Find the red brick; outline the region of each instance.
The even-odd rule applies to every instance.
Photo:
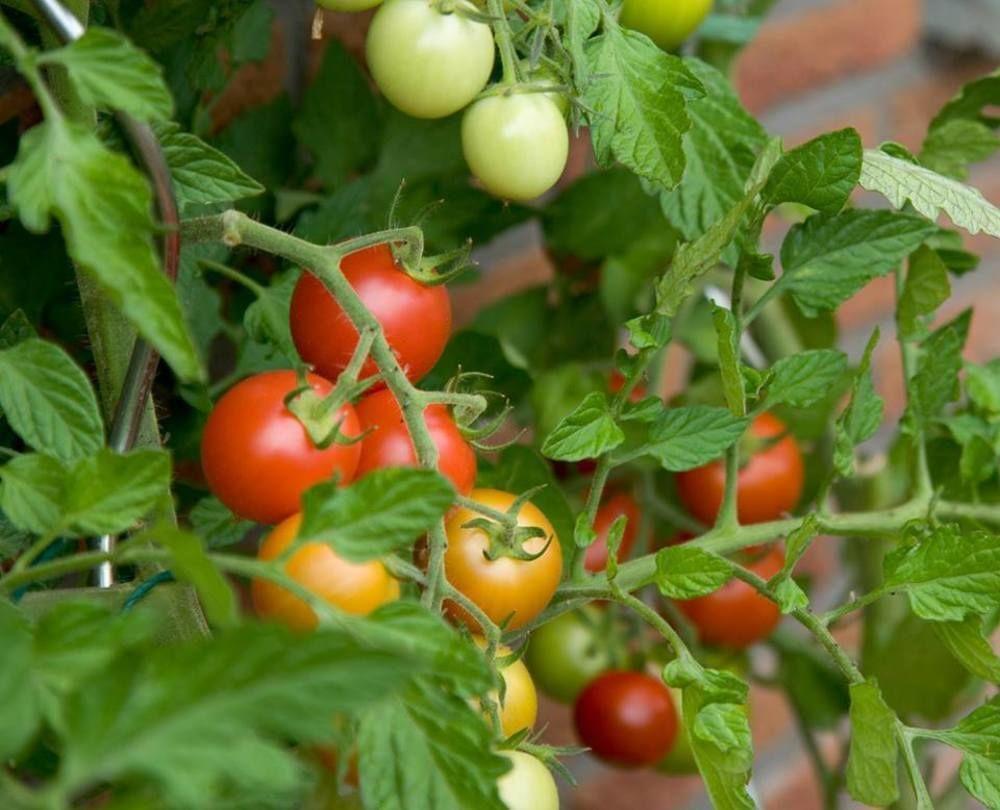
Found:
[[[869,331],[873,325],[893,317],[895,309],[895,277],[891,275],[875,279],[841,306],[837,311],[837,321],[840,329],[846,331],[862,330]]]
[[[752,684],[750,697],[751,707],[750,721],[754,747],[757,754],[772,746],[776,741],[785,737],[794,727],[793,720],[787,700],[783,691]]]
[[[212,107],[212,118],[216,131],[223,129],[226,125],[244,111],[273,101],[282,91],[287,60],[284,39],[280,29],[276,24],[272,32],[272,41],[270,49],[264,60],[258,63],[250,63],[240,68]]]
[[[580,784],[572,794],[571,807],[575,810],[632,810],[637,807],[646,810],[675,810],[686,807],[693,797],[701,793],[702,787],[700,777],[669,777],[650,770],[630,771],[616,771],[600,766],[600,771],[591,778]]]
[[[543,694],[539,694],[539,714],[535,729],[542,730],[544,742],[556,746],[579,746],[573,727],[571,707],[559,703],[548,698]]]
[[[910,51],[918,43],[921,23],[920,0],[841,0],[837,3],[808,10],[768,23],[740,57],[737,65],[736,82],[741,96],[751,111],[760,111],[805,92],[860,72],[869,71]]]
[[[470,322],[479,310],[501,299],[532,286],[545,283],[551,279],[554,271],[549,259],[540,246],[532,246],[522,252],[514,254],[492,264],[475,283],[450,286],[456,328]]]
[[[798,146],[822,134],[850,127],[857,130],[864,145],[873,147],[881,140],[880,125],[882,110],[873,103],[859,106],[847,108],[827,117],[811,119],[807,125],[787,135],[784,140],[786,149]]]

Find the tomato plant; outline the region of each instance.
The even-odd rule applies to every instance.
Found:
[[[595,609],[587,609],[579,613],[568,613],[551,620],[533,632],[525,658],[529,670],[539,688],[548,695],[564,703],[572,703],[583,688],[598,675],[612,667],[612,660],[606,639],[602,637],[600,629],[601,612]]]

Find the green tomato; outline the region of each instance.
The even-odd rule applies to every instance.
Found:
[[[668,754],[656,767],[658,771],[673,775],[691,774],[697,772],[697,766],[683,717],[682,690],[673,687],[669,687],[676,711],[678,727],[674,743]]]
[[[471,105],[464,114],[462,125],[463,152],[471,171],[491,193],[505,199],[524,201],[534,199],[548,190],[559,180],[567,163],[569,148],[569,132],[561,111],[549,94],[511,92],[482,98]]]
[[[553,92],[544,94],[554,101],[564,118],[569,114],[570,100],[565,91],[554,89],[563,87],[565,83],[559,80],[557,72],[546,64],[540,64],[532,71],[528,60],[521,60],[521,73],[526,83],[542,86],[553,86]]]
[[[356,12],[366,10],[374,7],[380,4],[383,0],[315,0],[318,6],[335,11],[344,12]]]
[[[547,767],[537,758],[520,751],[504,751],[500,753],[509,759],[513,765],[512,769],[502,776],[498,782],[498,788],[501,799],[509,810],[558,810],[559,802],[556,784]]]
[[[620,24],[646,34],[660,47],[668,50],[675,48],[685,41],[701,24],[712,8],[713,0],[624,0],[620,18]]]
[[[439,118],[453,114],[469,104],[485,87],[493,68],[495,50],[491,27],[454,12],[442,13],[432,0],[388,0],[374,16],[366,41],[367,61],[374,80],[387,99],[401,111],[418,118]],[[475,12],[475,7],[464,0],[458,0],[458,7]]]
[[[587,608],[583,611],[564,614],[547,623],[533,632],[525,657],[525,661],[533,677],[537,687],[555,699],[568,704],[572,703],[587,684],[603,672],[611,668],[613,663],[609,651],[596,636],[592,628],[600,619],[600,612],[594,608]]]

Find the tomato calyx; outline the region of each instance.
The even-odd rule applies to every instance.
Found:
[[[301,380],[298,386],[287,395],[284,400],[285,407],[298,419],[317,449],[325,449],[336,443],[349,446],[363,441],[367,431],[355,436],[348,436],[341,429],[344,417],[341,409],[362,394],[376,382],[377,377],[370,377],[361,381],[342,378],[328,396],[319,395],[308,383]]]
[[[475,518],[462,524],[462,529],[477,529],[487,536],[488,546],[483,552],[484,557],[491,563],[503,558],[526,562],[532,562],[544,556],[548,551],[554,538],[546,533],[541,527],[532,525],[519,525],[518,518],[522,508],[544,486],[539,486],[530,489],[513,500],[506,512],[500,514]],[[527,551],[523,546],[534,538],[546,538],[546,542],[540,550],[534,553]]]

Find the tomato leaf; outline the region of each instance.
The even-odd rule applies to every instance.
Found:
[[[968,334],[972,312],[970,308],[948,323],[943,325],[921,343],[917,368],[909,384],[908,416],[922,427],[938,416],[947,404],[958,398],[960,391],[958,375],[962,367],[962,354]]]
[[[192,508],[189,517],[193,531],[207,542],[209,548],[219,548],[232,545],[242,541],[255,526],[252,522],[239,519],[219,499],[212,497],[205,497]]]
[[[972,403],[981,411],[987,414],[994,415],[1000,414],[1000,359],[995,359],[981,365],[969,363],[965,365],[966,375],[965,385],[967,393]]]
[[[0,658],[0,686],[3,690],[4,700],[4,728],[0,738],[0,755],[6,761],[19,754],[35,735],[40,723],[40,709],[37,704],[31,670],[32,646],[32,632],[30,623],[25,615],[12,603],[0,598],[0,635],[4,640],[4,654]]]
[[[968,175],[968,165],[988,159],[1000,146],[1000,138],[987,126],[979,121],[963,119],[955,119],[947,122],[937,128],[931,129],[925,139],[918,157],[921,164],[938,173],[959,180],[965,180]]]
[[[34,338],[28,338],[9,348],[0,350],[0,405],[10,426],[33,448],[68,462],[95,453],[104,443],[104,428],[97,400],[88,378],[63,349],[53,343]]]
[[[681,545],[665,548],[656,554],[657,575],[656,583],[660,591],[666,596],[676,599],[690,599],[711,593],[726,584],[732,577],[732,565],[720,556],[693,546]]]
[[[237,622],[236,598],[231,585],[207,555],[201,541],[197,536],[168,525],[153,527],[148,533],[160,545],[164,546],[170,553],[172,558],[171,569],[178,579],[190,583],[197,591],[208,619],[217,627],[233,627]]]
[[[802,204],[828,215],[833,215],[840,211],[847,202],[860,177],[862,158],[862,142],[856,130],[848,128],[820,136],[785,154],[774,168],[762,193],[762,199],[770,206],[791,202]]]
[[[713,320],[718,340],[718,353],[720,373],[722,378],[723,390],[729,408],[736,417],[746,416],[746,391],[741,370],[740,356],[734,318],[731,310],[713,305],[712,310]]]
[[[1000,684],[1000,659],[994,651],[990,642],[984,634],[984,624],[982,616],[970,615],[964,621],[950,622],[934,622],[932,627],[958,661],[972,674],[990,683]]]
[[[37,337],[37,332],[22,309],[17,309],[9,315],[0,327],[0,350],[8,349],[17,344],[27,339]]]
[[[312,541],[329,543],[341,556],[351,561],[360,562],[376,558],[409,546],[443,516],[454,500],[454,489],[448,481],[435,471],[409,468],[388,468],[374,471],[344,490],[333,483],[324,483],[312,488],[303,498],[304,512],[297,543]]]
[[[899,798],[897,771],[898,744],[895,735],[896,714],[886,705],[875,681],[870,680],[850,686],[851,707],[850,712],[852,730],[849,757],[847,765],[847,787],[852,798],[867,805],[876,806],[889,806]]]
[[[695,468],[720,457],[744,432],[747,422],[746,418],[736,417],[728,409],[697,405],[666,410],[649,429],[649,444],[645,446],[645,452],[657,459],[665,469],[676,472]]]
[[[924,317],[932,314],[950,296],[951,290],[947,268],[936,252],[924,244],[911,255],[904,285],[897,307],[896,317],[899,334],[905,340],[911,340],[923,337],[927,333],[923,321]]]
[[[809,407],[825,398],[847,370],[847,357],[842,351],[830,349],[818,349],[805,351],[779,360],[771,369],[771,380],[767,387],[766,398],[769,408],[784,403],[797,408]]]
[[[995,753],[1000,742],[1000,699],[995,698],[965,717],[952,729],[927,735],[947,743],[965,754],[960,771],[960,778],[967,791],[989,808],[1000,804],[1000,766]]]
[[[877,327],[869,340],[855,376],[850,401],[836,423],[834,462],[837,472],[842,475],[850,475],[854,467],[854,448],[874,435],[881,422],[884,409],[883,400],[875,392],[870,372],[871,358],[880,336]]]
[[[746,772],[752,765],[752,743],[747,715],[743,707],[738,704],[728,703],[710,703],[698,712],[693,728],[693,735],[701,742],[715,747],[718,751],[731,757],[730,767],[739,772]]]
[[[543,443],[541,451],[546,457],[556,460],[573,461],[596,458],[617,447],[624,441],[625,435],[612,416],[607,396],[600,392],[592,392],[568,415],[564,417]]]

